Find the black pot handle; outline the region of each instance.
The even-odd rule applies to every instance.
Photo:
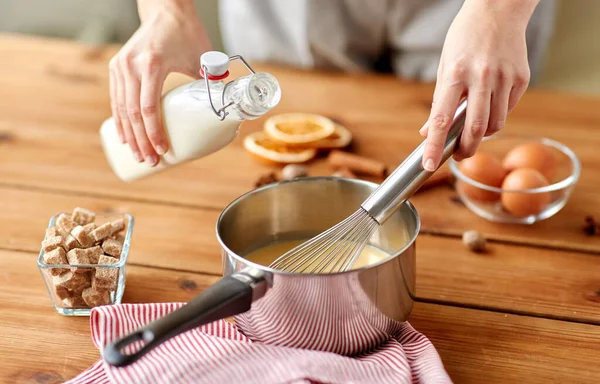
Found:
[[[257,277],[242,272],[224,277],[215,284],[209,287],[201,294],[179,309],[172,312],[125,336],[106,345],[103,352],[103,358],[108,364],[119,367],[128,365],[136,361],[148,352],[165,341],[177,335],[202,325],[248,311],[251,307],[252,301],[263,296],[264,290],[261,295],[253,294],[258,283],[266,283],[264,277]],[[146,344],[135,353],[129,354],[122,353],[123,348],[137,341],[142,341]]]

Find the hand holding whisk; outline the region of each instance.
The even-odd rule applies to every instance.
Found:
[[[302,273],[335,273],[350,270],[372,235],[404,202],[414,194],[433,173],[425,170],[422,165],[425,140],[383,181],[383,182],[362,204],[356,212],[336,225],[287,252],[271,263],[270,267],[283,271]],[[456,150],[465,122],[467,101],[463,100],[459,105],[446,139],[442,157],[442,163],[446,161]]]

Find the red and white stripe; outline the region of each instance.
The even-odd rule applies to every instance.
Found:
[[[353,356],[375,348],[401,329],[403,323],[392,319],[382,313],[368,296],[358,280],[359,275],[349,275],[329,276],[325,279],[319,276],[276,275],[265,297],[252,304],[251,310],[236,317],[236,322],[242,332],[254,341],[264,342],[273,345],[331,352],[347,356]],[[394,305],[402,305],[400,298],[395,298]],[[413,302],[407,300],[406,306]]]
[[[113,367],[100,360],[85,372],[68,382],[72,384],[95,383],[256,383],[264,384],[280,383],[451,383],[436,350],[427,338],[413,329],[408,323],[400,323],[396,330],[376,348],[353,357],[327,352],[273,345],[251,340],[234,325],[222,320],[186,332],[167,341],[148,353],[137,362],[122,368]],[[158,304],[126,304],[98,307],[92,310],[90,319],[93,341],[100,350],[110,341],[123,336],[139,327],[180,307],[181,303],[162,303]],[[331,344],[326,335],[320,335],[312,346]],[[312,333],[319,333],[318,329],[312,328]],[[308,327],[319,326],[316,322]]]

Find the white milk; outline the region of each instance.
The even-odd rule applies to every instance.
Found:
[[[222,105],[222,95],[225,91],[225,105],[232,103],[227,109],[228,115],[221,121],[210,105],[205,80],[198,80],[178,87],[165,94],[162,99],[163,124],[169,141],[169,151],[160,158],[158,165],[152,167],[143,162],[136,161],[128,144],[121,144],[112,117],[104,121],[100,130],[102,145],[107,159],[115,174],[124,181],[132,181],[175,165],[209,155],[228,145],[237,135],[242,122],[249,119],[255,119],[265,114],[279,102],[280,90],[277,81],[270,75],[263,72],[238,78],[226,85],[221,80],[209,81],[209,86],[214,107],[218,110]]]

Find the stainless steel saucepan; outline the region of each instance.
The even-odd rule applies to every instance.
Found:
[[[107,345],[103,353],[104,358],[110,365],[121,366],[130,364],[161,343],[185,331],[216,320],[232,316],[241,331],[253,340],[278,345],[326,351],[350,355],[371,349],[387,339],[407,318],[412,308],[415,283],[415,242],[420,226],[418,213],[410,202],[405,202],[369,240],[370,244],[390,254],[389,258],[377,264],[343,273],[312,275],[281,272],[248,261],[243,257],[253,251],[276,242],[288,240],[304,240],[325,230],[353,213],[376,188],[376,184],[358,180],[327,177],[297,179],[276,183],[251,191],[231,203],[222,213],[217,224],[217,235],[223,250],[223,278],[183,307]],[[125,353],[124,349],[133,344],[137,345],[135,353]]]

